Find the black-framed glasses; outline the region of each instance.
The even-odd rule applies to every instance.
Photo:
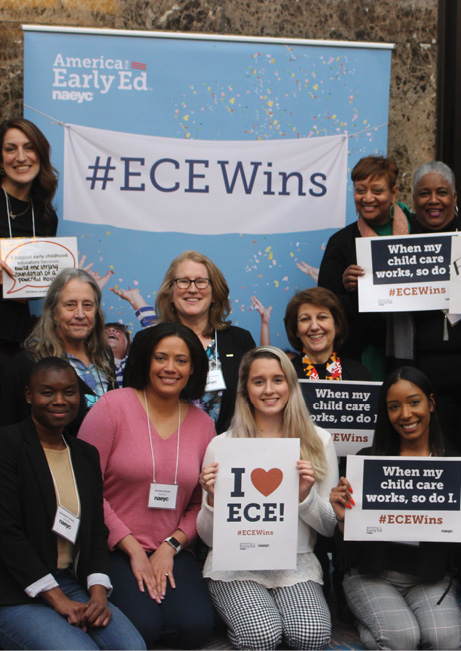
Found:
[[[189,288],[193,282],[195,286],[198,290],[204,290],[208,288],[211,284],[211,280],[207,278],[198,278],[194,279],[184,278],[175,278],[173,282],[175,283],[178,288],[184,290]]]

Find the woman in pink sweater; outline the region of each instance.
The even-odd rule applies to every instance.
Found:
[[[193,554],[187,549],[196,534],[196,518],[200,507],[201,491],[198,482],[202,460],[208,444],[215,434],[214,423],[205,413],[187,402],[202,396],[208,372],[207,357],[199,340],[191,330],[182,324],[162,323],[149,331],[143,341],[133,369],[132,387],[112,391],[101,398],[88,415],[81,427],[79,437],[95,445],[99,450],[104,481],[105,521],[108,528],[111,553],[110,575],[114,588],[112,600],[134,623],[150,648],[161,639],[165,644],[179,648],[196,648],[204,645],[210,633],[213,620],[212,610],[199,567]]]

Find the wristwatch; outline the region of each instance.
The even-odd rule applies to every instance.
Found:
[[[171,536],[166,538],[163,542],[167,543],[174,549],[176,554],[180,552],[181,550],[181,544],[175,537]]]

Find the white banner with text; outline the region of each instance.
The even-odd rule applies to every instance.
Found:
[[[343,227],[345,222],[346,200],[347,137],[343,135],[277,141],[210,141],[178,139],[111,131],[75,125],[66,125],[64,149],[64,219],[71,221],[105,224],[140,231],[207,234],[246,233],[282,233]]]

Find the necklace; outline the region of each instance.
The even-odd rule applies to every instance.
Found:
[[[5,197],[7,212],[8,223],[9,229],[9,235],[11,239],[13,236],[12,230],[11,219],[20,216],[26,213],[30,206],[32,214],[32,234],[35,239],[36,234],[35,231],[35,218],[33,202],[30,202],[27,207],[26,210],[21,213],[17,214],[13,214],[11,211],[10,199],[4,187],[3,190]]]
[[[16,213],[11,212],[11,210],[10,211],[10,216],[13,220],[14,219],[23,215],[30,209],[31,205],[31,204],[29,201],[28,204],[25,209],[22,212]],[[11,208],[11,201],[10,203],[10,208]]]

